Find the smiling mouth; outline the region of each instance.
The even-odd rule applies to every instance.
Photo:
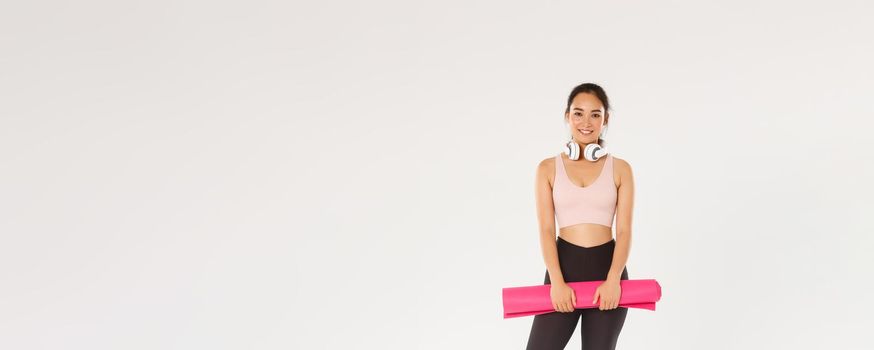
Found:
[[[593,133],[593,131],[589,131],[582,129],[578,129],[579,132],[585,135],[589,135]]]

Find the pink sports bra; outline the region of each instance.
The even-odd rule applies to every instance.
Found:
[[[553,189],[553,200],[556,217],[560,228],[582,223],[593,223],[611,227],[613,223],[617,201],[617,189],[613,179],[613,158],[611,154],[607,154],[600,174],[594,182],[585,187],[581,187],[571,182],[566,172],[561,153],[555,159],[556,168]]]

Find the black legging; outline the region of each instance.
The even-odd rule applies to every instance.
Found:
[[[625,321],[628,309],[624,307],[608,310],[602,310],[596,308],[577,309],[569,313],[555,311],[545,314],[535,315],[528,340],[527,350],[536,350],[564,349],[575,330],[579,319],[582,318],[581,334],[583,350],[615,349],[618,337]],[[558,237],[557,248],[559,263],[562,275],[566,282],[605,280],[611,266],[615,244],[615,240],[593,247],[578,246]],[[627,269],[623,269],[620,279],[628,280]],[[551,284],[548,269],[543,284]]]

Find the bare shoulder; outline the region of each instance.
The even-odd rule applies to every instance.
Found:
[[[550,183],[554,182],[552,178],[554,174],[555,162],[555,157],[551,156],[541,160],[538,165],[537,172],[537,176],[540,178],[546,178]]]
[[[553,156],[541,160],[538,166],[538,169],[542,170],[544,169],[548,169],[548,167],[553,166],[554,166],[555,161],[555,157]]]
[[[614,171],[618,178],[618,184],[621,185],[623,181],[629,182],[633,182],[633,177],[634,179],[632,168],[628,161],[622,158],[616,157],[614,155]]]
[[[622,158],[620,158],[615,156],[613,157],[614,161],[614,168],[615,166],[616,170],[620,170],[623,173],[631,173],[631,167],[628,161]]]

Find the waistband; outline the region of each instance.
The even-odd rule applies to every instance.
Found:
[[[609,241],[599,245],[590,247],[585,247],[574,244],[558,236],[557,240],[557,244],[568,248],[577,251],[585,253],[591,253],[603,251],[608,251],[612,252],[615,247],[615,239],[612,239]]]

